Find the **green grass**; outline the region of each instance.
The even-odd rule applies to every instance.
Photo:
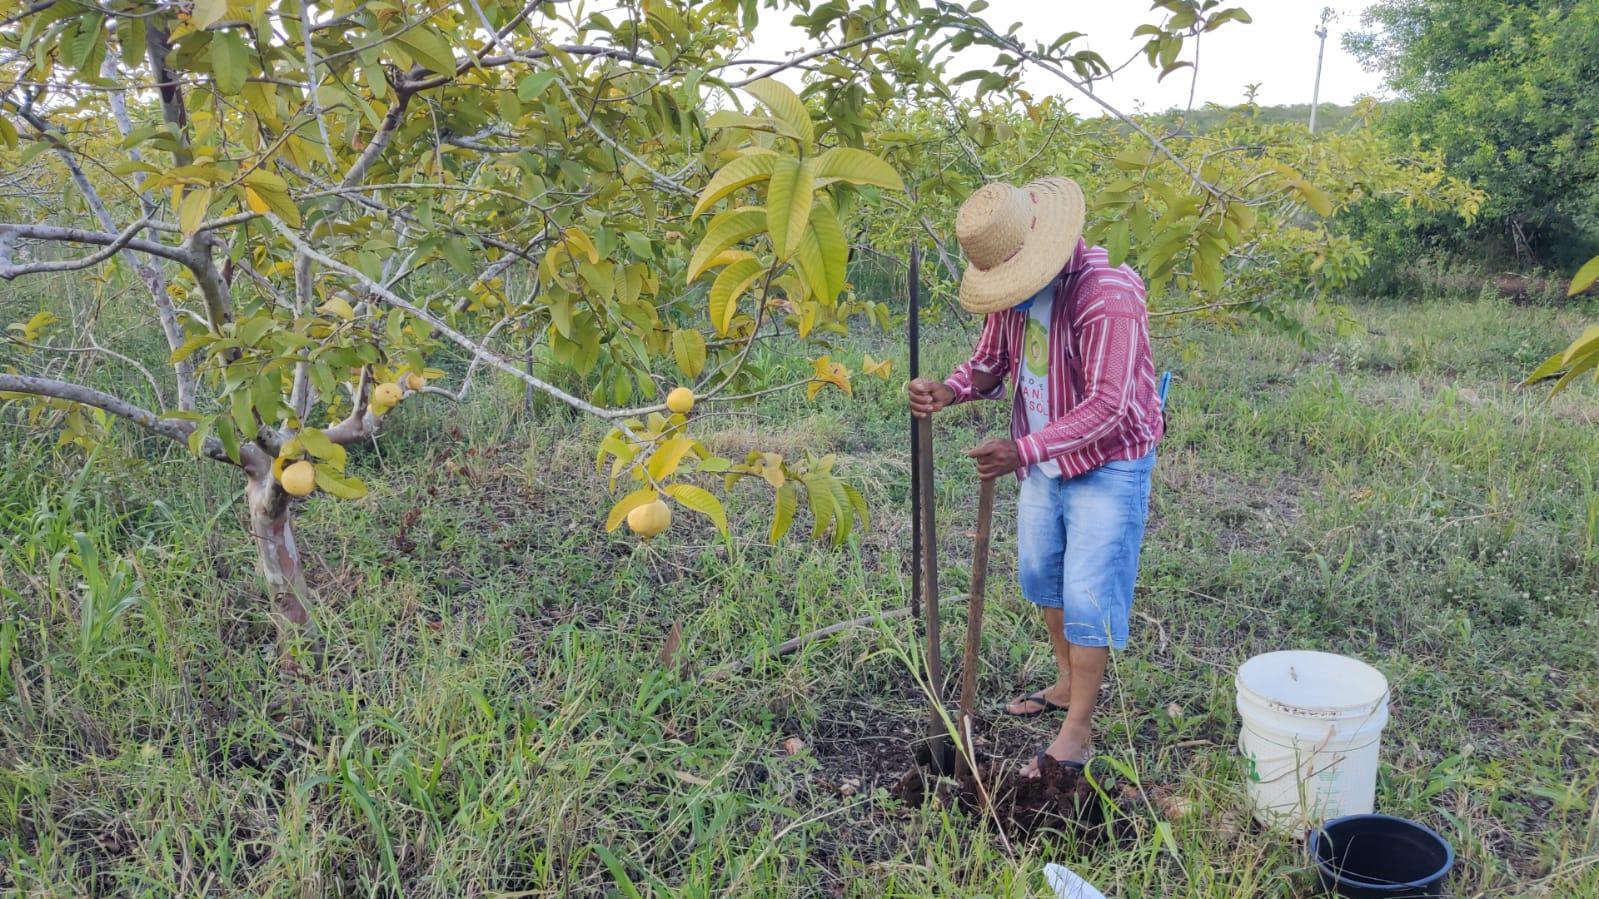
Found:
[[[1296,845],[1246,827],[1230,675],[1251,653],[1292,646],[1352,653],[1380,667],[1394,684],[1393,719],[1384,738],[1378,807],[1432,823],[1457,847],[1456,895],[1599,896],[1599,611],[1599,407],[1587,387],[1545,404],[1512,383],[1560,342],[1578,318],[1482,301],[1356,306],[1372,332],[1302,347],[1277,334],[1192,326],[1157,349],[1176,374],[1171,434],[1162,451],[1131,648],[1113,659],[1098,746],[1194,809],[1164,829],[1148,814],[1125,846],[1084,846],[1048,837],[1009,847],[958,811],[902,807],[886,795],[921,724],[914,637],[903,622],[858,630],[720,682],[695,674],[828,623],[906,603],[907,443],[897,384],[858,381],[856,398],[772,395],[755,408],[701,417],[699,431],[721,447],[833,450],[874,507],[874,525],[837,551],[795,540],[762,546],[770,495],[751,486],[734,491],[740,541],[730,553],[703,522],[682,518],[652,546],[603,533],[604,482],[592,474],[594,428],[542,408],[525,418],[517,390],[504,386],[460,408],[408,404],[377,444],[352,455],[372,494],[361,502],[307,501],[298,524],[328,636],[327,670],[295,677],[277,669],[231,475],[139,440],[135,462],[56,451],[4,420],[0,467],[0,888],[28,895],[646,895],[1043,896],[1042,862],[1064,861],[1114,896],[1314,896]],[[1013,484],[1002,484],[980,688],[989,707],[1053,671],[1036,622],[1014,588]],[[1005,424],[1000,403],[954,409],[938,423],[939,520],[946,593],[964,589],[976,484],[959,451]],[[982,739],[995,752],[1037,745],[1050,724],[996,720]],[[663,668],[658,656],[672,621],[681,625],[687,673]],[[963,336],[946,322],[928,367],[941,370],[959,357]],[[955,658],[965,607],[945,606],[946,656]],[[796,757],[780,749],[790,735],[807,744]]]

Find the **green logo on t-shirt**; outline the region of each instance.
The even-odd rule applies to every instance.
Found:
[[[1027,370],[1036,376],[1043,377],[1047,375],[1048,367],[1048,336],[1046,327],[1038,320],[1029,317],[1026,326],[1024,340],[1024,358]]]

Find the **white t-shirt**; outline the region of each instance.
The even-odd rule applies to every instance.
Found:
[[[1050,363],[1049,340],[1051,317],[1056,286],[1053,281],[1032,297],[1024,332],[1023,360],[1019,370],[1017,389],[1022,395],[1029,433],[1038,433],[1051,422],[1048,367]],[[1036,472],[1050,478],[1060,478],[1061,472],[1058,463],[1053,460],[1045,460],[1034,465]]]

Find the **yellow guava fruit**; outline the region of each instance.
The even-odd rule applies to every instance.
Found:
[[[286,492],[293,496],[302,497],[310,494],[315,489],[315,471],[311,462],[304,460],[299,460],[283,468],[280,478],[281,485]]]
[[[390,382],[381,384],[374,388],[371,397],[371,402],[373,406],[381,405],[387,407],[391,407],[399,403],[403,397],[402,391],[398,384]]]
[[[695,396],[691,388],[680,386],[670,391],[666,399],[666,406],[672,412],[678,414],[687,414],[693,408],[695,401]]]
[[[671,521],[671,510],[663,501],[656,500],[631,510],[628,514],[626,520],[630,529],[644,539],[652,538],[667,529]]]

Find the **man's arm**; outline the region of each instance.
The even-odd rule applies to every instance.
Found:
[[[947,406],[973,399],[997,399],[1003,396],[1001,388],[1009,363],[1009,354],[1004,342],[1001,316],[992,314],[985,317],[983,330],[971,358],[960,366],[943,382],[925,378],[916,379],[908,385],[911,412],[918,417],[924,417]]]
[[[999,399],[1004,395],[1000,388],[1009,369],[1009,349],[1006,344],[1004,331],[1005,318],[998,313],[985,316],[983,329],[970,359],[956,368],[943,384],[953,393],[952,404],[978,399]]]

